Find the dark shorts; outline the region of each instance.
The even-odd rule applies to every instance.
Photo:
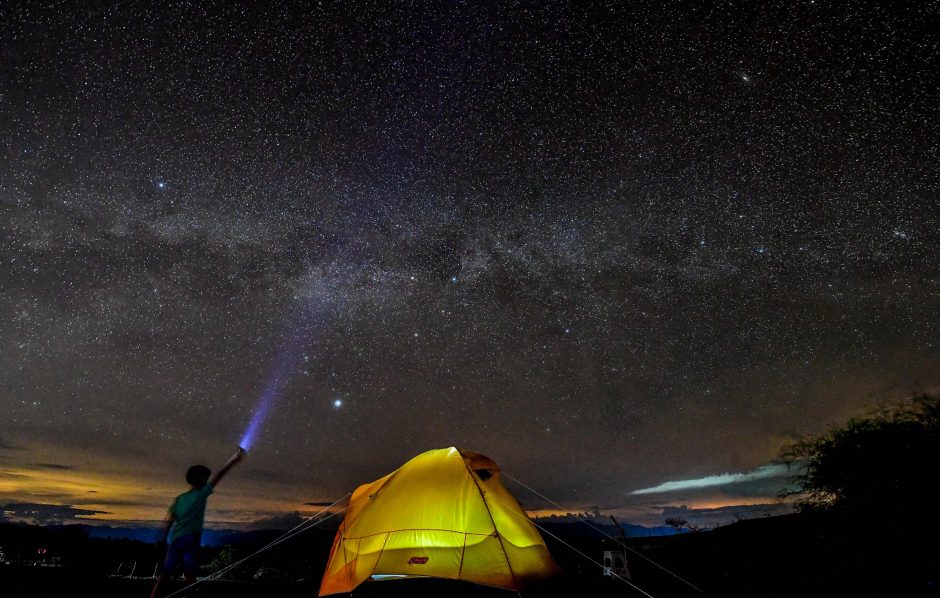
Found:
[[[163,566],[162,573],[167,574],[171,574],[176,569],[177,565],[182,564],[183,573],[195,575],[198,569],[198,553],[201,543],[201,534],[197,533],[191,533],[178,537],[168,546],[165,561]]]

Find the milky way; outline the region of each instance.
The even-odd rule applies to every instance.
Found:
[[[0,336],[0,465],[35,472],[40,456],[89,475],[120,471],[157,485],[195,460],[222,461],[238,440],[302,309],[307,311],[282,395],[230,492],[247,497],[252,484],[269,484],[287,504],[339,496],[426,449],[457,445],[487,454],[516,476],[573,505],[612,508],[626,504],[631,491],[672,480],[754,470],[777,457],[782,442],[858,414],[877,400],[938,387],[938,139],[936,9],[927,3],[892,9],[820,2],[723,4],[721,9],[642,1],[623,6],[446,4],[435,8],[221,3],[122,3],[109,8],[38,7],[16,2],[0,7]],[[108,501],[19,493],[17,499],[108,508]]]

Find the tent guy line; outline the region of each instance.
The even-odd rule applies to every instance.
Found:
[[[583,517],[579,514],[575,514],[577,518],[596,531],[614,541],[625,549],[642,558],[699,592],[703,592],[703,590],[677,574],[670,570],[633,548],[627,545],[617,538],[607,533],[601,528],[596,526],[589,520]],[[510,474],[503,471],[503,475],[527,489],[556,507],[570,513],[572,510],[566,508],[557,502],[549,498]]]
[[[523,512],[522,516],[526,517],[527,520],[531,521],[534,526],[571,549],[575,552],[583,557],[593,564],[603,569],[604,565],[598,562],[583,552],[537,523],[529,518]],[[611,576],[625,583],[631,587],[649,598],[656,598],[629,580],[611,571],[610,572]],[[497,497],[498,502],[503,502]],[[516,513],[511,509],[510,512]]]
[[[352,503],[322,519],[316,519],[321,515],[351,495],[351,493],[347,493],[314,515],[304,519],[301,523],[253,553],[220,570],[170,594],[166,598],[184,594],[201,583],[206,583],[220,579],[227,573],[252,558],[301,533],[309,530],[337,515],[341,514],[351,507]],[[312,522],[308,527],[302,527]]]
[[[226,574],[252,558],[334,517],[342,514],[358,503],[374,497],[382,488],[371,493],[365,492],[341,509],[321,519],[319,517],[347,498],[354,497],[356,493],[347,493],[317,513],[311,516],[255,552],[191,585],[178,590],[166,597],[181,596],[202,583],[206,583],[220,579]],[[572,550],[593,564],[603,568],[603,565],[534,521],[521,509],[501,499],[497,492],[488,492],[479,486],[474,479],[485,505],[491,497],[507,508],[506,511],[524,519],[543,533],[547,534]],[[699,591],[703,591],[694,585],[645,556],[625,545],[602,530],[585,521],[591,527],[665,571]],[[493,463],[495,471],[501,473],[545,500],[560,508],[564,507],[540,493],[515,477],[500,470]],[[613,576],[649,598],[655,598],[631,581],[614,573]],[[407,463],[381,480],[383,483],[409,464]],[[341,526],[337,533],[341,540],[346,539]],[[476,475],[475,471],[465,464],[470,477]],[[494,521],[494,534],[501,537]],[[420,456],[439,451],[428,451]]]

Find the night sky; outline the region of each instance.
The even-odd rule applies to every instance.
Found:
[[[616,512],[647,523],[676,511],[774,503],[787,472],[774,464],[785,442],[863,413],[879,401],[940,388],[940,216],[937,5],[925,2],[872,4],[804,2],[464,3],[212,3],[3,3],[0,14],[0,485],[1,518],[47,521],[160,519],[192,462],[218,467],[237,445],[262,393],[273,385],[278,396],[251,452],[210,501],[208,519],[222,524],[314,510],[426,450],[453,445],[487,454],[513,475],[573,510]],[[530,510],[550,507],[507,479],[506,484]],[[630,493],[697,478],[698,489]]]

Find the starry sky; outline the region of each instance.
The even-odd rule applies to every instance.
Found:
[[[940,211],[938,199],[938,39],[934,4],[816,1],[785,2],[246,3],[242,2],[3,3],[0,11],[0,511],[9,520],[158,520],[195,461],[217,468],[236,446],[261,396],[273,384],[278,394],[251,452],[210,503],[209,521],[246,523],[327,503],[428,449],[454,445],[488,454],[501,468],[572,510],[625,513],[636,521],[661,522],[665,514],[772,504],[788,473],[775,464],[784,443],[860,414],[879,401],[940,388]],[[506,485],[533,511],[555,508],[507,480]]]

